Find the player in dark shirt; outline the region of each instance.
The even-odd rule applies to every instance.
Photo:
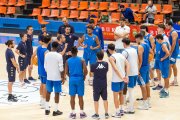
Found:
[[[28,79],[27,81],[26,74],[25,75],[25,82],[29,84],[30,82],[28,80],[35,80],[32,76],[32,68],[34,67],[30,66],[31,64],[31,59],[33,52],[33,48],[32,44],[33,40],[33,27],[31,26],[27,26],[26,31],[27,29],[27,39],[26,43],[27,47],[27,63],[28,67],[27,65],[28,69],[28,73],[29,77]]]
[[[104,53],[101,51],[97,53],[97,55],[98,61],[94,64],[91,65],[91,71],[94,75],[93,86],[93,93],[95,109],[95,114],[91,117],[96,119],[99,118],[98,109],[99,103],[98,103],[100,96],[101,96],[104,102],[105,113],[105,117],[106,119],[109,118],[108,109],[107,92],[107,77],[108,67],[108,63],[103,61]]]
[[[70,26],[66,26],[65,29],[65,33],[62,35],[64,35],[66,39],[66,43],[68,44],[66,51],[66,60],[72,56],[71,50],[73,46],[74,48],[74,42],[77,40],[79,40],[79,37],[74,34],[69,31],[71,31],[71,27]]]
[[[74,28],[73,26],[69,25],[68,20],[65,16],[62,20],[62,21],[64,24],[59,27],[58,34],[57,36],[61,35],[59,34],[64,34],[65,32],[65,30],[66,26],[70,26],[71,30],[70,29],[70,33],[73,33],[71,34],[75,33]]]
[[[8,101],[13,102],[17,102],[17,100],[15,96],[13,94],[12,96],[12,91],[13,83],[15,82],[16,74],[16,69],[19,73],[19,68],[17,63],[15,59],[15,56],[12,50],[15,46],[14,41],[12,40],[8,40],[5,44],[9,47],[6,49],[6,53],[5,53],[7,65],[6,67],[8,75],[8,81],[9,79],[8,84],[8,93],[9,93],[8,97]]]
[[[23,87],[27,87],[25,86],[25,82],[28,83],[25,81],[25,77],[26,69],[28,64],[27,63],[27,47],[26,43],[27,39],[27,34],[23,34],[25,33],[21,34],[20,35],[21,39],[22,39],[18,45],[16,49],[16,53],[19,55],[18,60],[19,65],[20,69],[19,78],[20,82],[20,86]]]

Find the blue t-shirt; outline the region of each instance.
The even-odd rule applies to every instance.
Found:
[[[177,36],[176,43],[176,44],[173,52],[171,56],[171,57],[175,57],[176,58],[178,56],[179,52],[179,42],[178,44],[179,41]],[[172,45],[172,40],[173,42],[172,37],[172,32],[174,32],[174,31],[173,29],[170,33],[169,40],[171,47]]]
[[[123,10],[122,13],[124,17],[125,18],[129,20],[130,21],[134,21],[134,17],[133,12],[130,8],[126,8],[124,12]]]
[[[73,82],[82,81],[84,79],[83,76],[84,78],[83,69],[82,59],[81,58],[76,56],[77,57],[72,57],[67,60],[69,73],[70,80],[68,81]]]
[[[27,54],[28,56],[32,56],[33,52],[33,48],[32,44],[33,40],[33,35],[28,35],[27,33],[27,39],[26,43],[27,47]]]
[[[5,57],[6,55],[7,68],[11,67],[15,67],[14,66],[12,63],[11,59],[14,59],[12,58],[16,59],[15,58],[13,51],[11,49],[7,48],[6,50]]]
[[[46,77],[47,75],[47,74],[44,67],[44,66],[45,52],[49,50],[46,48],[42,48],[44,47],[40,46],[37,48],[37,52],[38,64],[38,74],[41,76]]]
[[[96,63],[91,65],[91,73],[92,71],[94,75],[93,86],[93,87],[98,88],[102,88],[107,87],[107,77],[108,67],[108,63],[106,62],[96,62]]]
[[[142,67],[145,66],[149,66],[149,61],[148,63],[149,57],[150,48],[148,44],[144,43],[141,44],[141,45],[144,49],[142,60]]]
[[[146,34],[148,35],[144,36],[145,42],[150,46],[148,47],[152,48],[151,44],[150,39],[151,34]]]
[[[66,42],[68,45],[66,51],[67,52],[71,51],[72,47],[74,46],[74,42],[77,40],[78,40],[79,37],[73,34],[69,34],[69,35],[64,34],[65,38],[66,38]]]
[[[169,51],[169,47],[167,42],[163,42],[161,45],[160,49],[159,54],[160,59],[164,57],[164,56],[167,54],[163,51],[162,46],[164,43],[167,47]],[[166,59],[161,62],[167,62],[165,61],[170,62],[168,61],[170,60],[168,56]]]
[[[97,36],[101,45],[101,49],[104,49],[104,40],[102,30],[100,27],[96,26],[93,31],[93,34]]]
[[[19,50],[19,53],[26,56],[28,54],[27,51],[27,46],[26,42],[20,41],[20,42],[17,47],[16,49]]]

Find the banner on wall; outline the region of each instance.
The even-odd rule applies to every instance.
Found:
[[[101,29],[102,27],[103,35],[105,40],[110,40],[114,41],[114,34],[115,28],[119,25],[117,24],[110,24],[106,23],[108,24],[100,24]],[[131,25],[130,28],[130,34],[129,39],[130,37],[131,41],[135,41],[135,36],[140,30],[140,26],[135,25]],[[148,26],[149,33],[150,33],[154,36],[158,35],[157,34],[157,26]],[[178,32],[180,38],[180,26],[178,25],[174,25],[175,30]],[[169,30],[165,30],[166,35],[169,36]]]

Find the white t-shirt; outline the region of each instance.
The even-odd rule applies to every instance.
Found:
[[[62,72],[64,68],[63,67],[63,60],[62,55],[56,52],[50,52],[45,55],[45,59],[44,66],[47,73],[47,80],[54,81],[60,81],[61,79],[61,73],[59,72]]]
[[[119,53],[116,53],[111,56],[115,59],[115,61],[116,65],[118,69],[122,76],[123,77],[125,77],[125,63],[126,59],[123,55]],[[123,82],[123,80],[119,78],[117,74],[115,72],[113,68],[112,69],[112,82]]]
[[[129,75],[127,76],[134,76],[138,75],[138,57],[137,50],[131,47],[129,47],[125,49],[122,53],[127,60],[128,60],[130,67]]]
[[[116,26],[115,33],[122,35],[126,34],[127,32],[129,35],[130,31],[130,28],[129,27],[125,25],[124,27],[118,26],[117,28]],[[115,48],[118,49],[124,49],[124,47],[122,41],[123,38],[120,38],[116,40],[115,43]],[[127,37],[130,35],[125,36]]]

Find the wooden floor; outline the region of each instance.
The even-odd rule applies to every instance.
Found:
[[[132,115],[126,115],[121,119],[124,120],[180,120],[179,116],[180,114],[180,87],[171,87],[170,90],[170,97],[166,99],[160,99],[158,93],[158,91],[151,91],[151,95],[152,109],[143,111],[135,109],[136,114]],[[39,103],[12,106],[8,105],[6,106],[0,107],[0,120],[65,120],[69,119],[69,113],[71,112],[69,100],[71,99],[68,95],[64,97],[60,97],[60,101],[59,110],[63,112],[63,115],[61,116],[56,117],[52,117],[53,105],[53,98],[51,98],[51,107],[52,105],[51,115],[47,116],[44,115],[44,110],[40,109]],[[84,104],[84,109],[88,116],[86,120],[88,120],[92,119],[91,117],[94,113],[93,98],[92,91],[92,87],[88,86],[86,80],[85,93],[84,100],[85,106]],[[0,80],[7,80],[7,77],[5,63],[5,56],[4,58],[6,48],[5,45],[0,45]],[[115,110],[114,108],[113,99],[113,95],[110,87],[111,79],[111,67],[108,73],[108,92],[109,110],[109,114],[113,114]],[[141,97],[141,93],[138,85],[135,89],[135,98],[140,97]],[[102,100],[100,100],[100,112],[99,112],[102,119],[103,119],[104,111],[103,107]],[[34,67],[33,74],[33,76],[37,78],[37,67]],[[76,104],[76,110],[78,114],[79,119],[79,115],[78,98]],[[180,61],[178,60],[177,64],[179,69],[180,67]],[[138,103],[136,100],[135,106],[137,109]],[[68,84],[66,81],[65,87],[67,88]],[[78,53],[80,54],[78,55],[82,55],[82,51]],[[115,118],[110,118],[108,119],[112,120]],[[39,97],[35,98],[33,99],[39,99]],[[177,79],[180,79],[179,75]],[[107,60],[107,57],[104,59]]]

